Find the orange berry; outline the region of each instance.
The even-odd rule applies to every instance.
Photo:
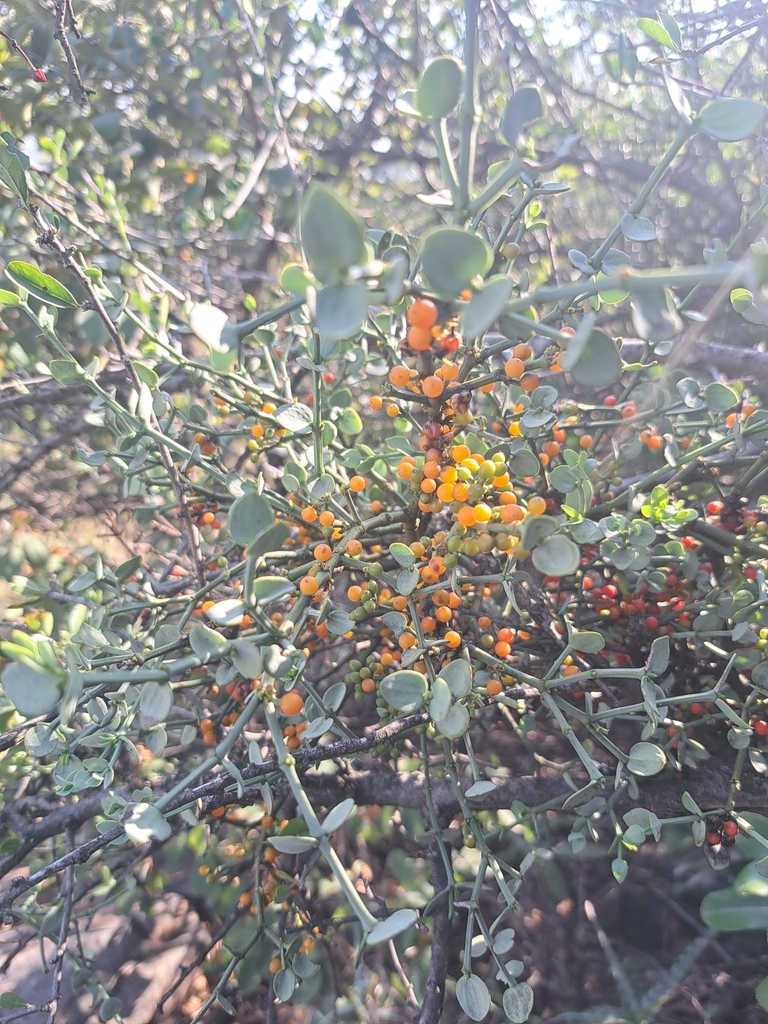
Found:
[[[435,303],[428,299],[421,298],[417,300],[409,306],[406,312],[406,316],[409,324],[414,327],[424,329],[430,329],[437,323],[438,317],[438,309]]]
[[[280,700],[280,709],[283,714],[287,716],[293,716],[301,713],[304,707],[304,701],[300,694],[295,690],[291,690],[283,695]]]
[[[489,696],[495,696],[502,692],[503,687],[501,682],[496,679],[491,679],[486,684],[486,691]]]
[[[535,516],[542,515],[546,510],[546,502],[541,496],[532,496],[527,503],[527,509],[530,514]]]
[[[335,517],[333,513],[329,510],[325,510],[319,514],[319,522],[321,526],[325,527],[329,527],[333,525],[335,521]]]
[[[269,969],[270,973],[275,974],[279,972],[282,968],[282,962],[279,957],[275,957],[269,961]]]
[[[492,624],[492,620],[487,616],[480,616],[477,621],[478,627],[481,629],[486,630],[490,628]]]
[[[470,506],[463,506],[458,512],[456,517],[458,522],[463,526],[468,527],[474,526],[476,522],[476,516],[475,509]]]
[[[560,445],[555,441],[549,441],[544,446],[544,453],[550,458],[554,458],[559,454],[560,450]]]
[[[461,635],[456,630],[448,630],[446,633],[444,638],[448,647],[452,649],[459,647],[462,641]]]
[[[347,595],[348,599],[353,602],[358,602],[362,595],[362,588],[357,585],[353,585],[348,588]]]
[[[581,670],[578,666],[574,665],[568,665],[563,667],[562,672],[562,676],[570,676],[574,675],[579,674]]]
[[[201,450],[203,454],[209,456],[213,455],[216,451],[216,446],[213,442],[208,442],[201,445]]]
[[[373,692],[376,688],[376,684],[374,679],[369,677],[370,678],[363,679],[360,685],[362,690],[367,693]]]
[[[460,369],[457,365],[449,362],[445,362],[440,369],[440,372],[444,380],[451,381],[457,379]]]
[[[403,611],[407,606],[407,598],[401,595],[399,595],[392,599],[392,606],[394,610],[399,611]]]
[[[487,394],[493,392],[496,383],[492,381],[486,384],[482,385],[479,389],[481,393]]]
[[[520,380],[520,385],[523,390],[527,392],[533,392],[539,385],[539,378],[537,374],[533,373],[526,373]]]
[[[421,483],[421,491],[424,493],[431,494],[436,490],[437,486],[435,479],[425,478]]]
[[[315,558],[319,561],[324,562],[329,560],[332,555],[332,549],[328,544],[322,543],[316,546],[313,553]]]
[[[522,377],[525,371],[525,367],[523,361],[518,358],[513,357],[505,363],[504,369],[507,376],[513,379],[518,379]]]
[[[355,475],[350,479],[349,488],[355,493],[359,493],[363,491],[367,485],[366,478],[360,475]]]
[[[497,640],[510,643],[513,641],[514,635],[513,631],[510,628],[504,627],[499,629],[497,635]]]
[[[521,360],[524,362],[531,358],[533,354],[533,352],[530,346],[526,344],[519,344],[513,347],[513,357]]]
[[[459,297],[462,301],[469,301],[472,297],[473,293],[470,288],[465,288],[460,292]]]
[[[436,620],[430,616],[426,616],[420,620],[420,624],[423,632],[428,633],[433,632],[436,628]]]
[[[753,404],[749,403],[745,403],[742,407],[741,411],[744,417],[747,418],[755,412],[757,407]]]
[[[622,418],[627,419],[631,418],[635,416],[637,412],[637,408],[634,402],[628,402],[623,408],[621,412]]]
[[[299,588],[301,593],[307,596],[312,596],[318,591],[320,584],[316,577],[312,576],[306,576],[300,581]]]
[[[585,434],[579,438],[579,444],[582,449],[587,449],[591,448],[594,443],[594,439],[591,435]]]
[[[648,440],[647,445],[650,450],[659,450],[664,444],[664,438],[657,434],[653,434]]]
[[[369,400],[369,406],[371,410],[376,411],[380,410],[383,406],[383,401],[381,397],[377,395],[373,395]]]
[[[389,375],[389,380],[392,385],[396,387],[402,387],[409,383],[411,376],[409,368],[403,365],[399,365],[391,368]]]
[[[471,456],[471,450],[466,444],[459,444],[454,447],[451,452],[451,456],[455,462],[460,463]]]
[[[411,326],[407,333],[407,340],[410,347],[415,351],[419,352],[428,350],[431,346],[433,340],[431,330]]]
[[[389,403],[386,407],[385,411],[387,416],[391,418],[395,418],[400,414],[400,410],[398,406],[394,403]]]
[[[504,658],[510,655],[511,651],[511,646],[508,642],[500,641],[495,644],[494,649],[496,655],[501,658]]]
[[[316,509],[313,507],[308,507],[303,509],[301,513],[301,517],[304,522],[311,523],[315,521],[318,517]]]
[[[403,632],[398,639],[398,645],[403,650],[409,649],[417,644],[417,638],[411,633],[407,632]]]
[[[350,539],[345,546],[346,553],[353,557],[359,556],[363,550],[363,544],[357,539]]]
[[[435,375],[432,375],[425,378],[422,383],[422,387],[424,395],[430,398],[434,398],[438,397],[443,393],[444,387],[443,381]]]
[[[436,609],[435,617],[440,622],[445,624],[452,619],[452,611],[448,607],[442,606]]]

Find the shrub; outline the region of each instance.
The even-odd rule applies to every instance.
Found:
[[[400,116],[428,128],[443,175],[440,190],[423,198],[433,217],[428,229],[412,231],[395,199],[366,224],[342,189],[319,174],[306,186],[280,117],[270,147],[281,137],[299,219],[300,258],[282,265],[279,294],[238,324],[214,306],[189,299],[132,253],[104,266],[73,243],[99,233],[93,209],[58,219],[57,180],[34,171],[10,134],[0,148],[0,175],[44,256],[11,259],[0,300],[7,323],[61,389],[91,396],[69,465],[100,491],[116,480],[141,532],[130,534],[131,558],[59,559],[25,531],[23,515],[8,520],[7,565],[16,567],[17,618],[2,645],[4,786],[2,873],[25,866],[0,895],[1,911],[55,940],[108,1019],[122,1010],[68,938],[77,915],[108,899],[122,908],[161,892],[174,865],[193,864],[190,889],[221,925],[226,954],[196,1020],[216,1001],[234,1016],[241,998],[267,985],[270,999],[310,1003],[331,982],[326,949],[343,933],[362,962],[386,949],[398,973],[399,1000],[416,1005],[422,1022],[439,1020],[448,976],[464,1014],[481,1021],[495,1003],[511,1021],[526,1021],[535,1001],[509,924],[538,853],[604,851],[620,884],[639,846],[685,824],[714,867],[726,867],[737,836],[767,847],[764,786],[768,677],[765,579],[768,521],[762,491],[768,423],[757,385],[683,368],[702,330],[724,315],[765,323],[766,242],[740,243],[767,200],[759,193],[728,250],[717,244],[700,265],[633,267],[633,251],[656,240],[656,227],[643,211],[674,161],[696,137],[729,145],[748,140],[763,122],[764,107],[747,97],[701,100],[664,77],[678,123],[668,150],[591,255],[570,247],[568,271],[536,250],[569,186],[573,139],[547,144],[548,111],[538,87],[522,83],[484,125],[507,154],[480,174],[474,148],[482,104],[477,94],[478,4],[467,0],[464,61],[438,55],[398,103]],[[703,914],[716,928],[765,926],[763,864],[759,859],[748,880],[705,899]],[[414,866],[393,856],[385,869],[398,883],[381,899],[376,870],[354,858],[352,844],[391,839],[398,826],[397,850],[426,856]],[[683,50],[672,18],[638,25],[667,52]],[[100,201],[128,247],[118,189],[101,177]],[[62,158],[62,167],[87,171],[88,150]],[[465,935],[457,963],[449,955],[452,928]]]

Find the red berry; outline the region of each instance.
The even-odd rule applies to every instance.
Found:
[[[752,566],[745,566],[743,569],[743,574],[746,579],[753,580],[757,579],[757,570]]]
[[[651,631],[656,631],[659,627],[659,620],[654,616],[648,616],[645,620],[645,624],[647,629]]]
[[[617,597],[619,592],[617,587],[611,584],[609,584],[602,588],[602,595],[603,599],[613,598]]]
[[[720,832],[714,831],[709,831],[706,835],[706,839],[709,845],[714,846],[719,845],[721,840],[721,836]]]
[[[46,83],[47,79],[45,74],[40,67],[33,70],[33,76],[35,80],[42,83]]]
[[[768,735],[768,721],[764,720],[757,720],[753,725],[754,732],[759,736],[763,737]]]
[[[616,395],[608,395],[604,400],[603,404],[608,407],[612,407],[616,406],[618,400]]]
[[[324,381],[329,384],[333,383],[335,379],[335,374],[330,371],[326,371],[323,375]]]
[[[709,502],[707,506],[707,510],[712,514],[717,514],[722,511],[724,505],[722,501],[718,500],[714,500]]]
[[[739,828],[736,822],[732,820],[726,820],[723,825],[723,830],[724,834],[731,837],[736,836],[739,832]]]
[[[696,715],[700,715],[703,710],[701,703],[695,702],[690,705],[690,710],[691,714]]]

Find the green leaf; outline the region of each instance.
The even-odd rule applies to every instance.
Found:
[[[363,431],[363,423],[361,417],[355,409],[351,408],[345,408],[337,422],[338,429],[345,434],[355,436],[359,434]]]
[[[99,1016],[100,1020],[105,1022],[120,1014],[122,1010],[122,1000],[117,997],[111,996],[104,1000],[99,1009]]]
[[[659,675],[665,671],[669,661],[670,651],[669,636],[658,637],[653,641],[649,655],[646,664],[646,669],[649,674],[654,676]]]
[[[649,777],[657,774],[665,768],[666,758],[663,750],[656,745],[648,742],[637,742],[630,748],[627,769],[633,773],[642,777]]]
[[[244,678],[255,679],[262,673],[262,658],[260,650],[253,643],[246,639],[240,638],[232,642],[232,663],[237,670]]]
[[[383,698],[393,707],[400,711],[411,713],[417,711],[424,703],[428,690],[426,678],[422,673],[406,669],[394,672],[385,677],[380,685],[380,691]]]
[[[396,586],[398,593],[406,597],[410,595],[418,584],[420,577],[418,569],[413,566],[412,567],[401,570],[396,577]]]
[[[735,98],[726,98],[708,103],[700,112],[695,121],[696,126],[713,139],[720,141],[740,141],[755,132],[765,117],[766,107],[762,104],[751,100]]]
[[[56,735],[54,725],[47,723],[40,723],[27,731],[24,738],[25,749],[32,757],[42,758],[61,749],[62,743]]]
[[[309,271],[299,263],[290,263],[284,267],[279,276],[279,283],[282,290],[290,294],[300,296],[304,296],[309,287],[316,287],[317,281]]]
[[[272,981],[274,994],[277,1000],[283,1004],[289,1001],[298,983],[296,975],[292,969],[288,968],[283,968],[276,973]]]
[[[367,944],[372,945],[392,939],[414,925],[418,917],[417,911],[410,909],[400,909],[384,920],[378,922],[368,933],[366,937]]]
[[[342,636],[355,628],[355,623],[346,611],[338,608],[333,608],[329,613],[325,620],[330,633],[336,636]]]
[[[248,545],[271,526],[274,521],[274,515],[268,502],[254,491],[249,491],[234,502],[230,510],[227,522],[227,527],[230,535],[235,542],[244,546]]]
[[[252,589],[252,601],[256,604],[267,604],[286,596],[294,591],[294,585],[288,580],[283,577],[269,576],[263,576],[255,579]]]
[[[311,430],[313,418],[312,409],[308,406],[297,403],[291,403],[279,407],[274,414],[275,419],[281,427],[294,434],[304,434]]]
[[[573,541],[563,535],[559,534],[550,536],[534,548],[531,555],[534,566],[541,572],[547,575],[561,577],[575,572],[578,567],[580,555],[579,549]]]
[[[435,725],[440,733],[450,739],[457,739],[464,735],[469,727],[470,721],[470,716],[466,707],[460,704],[456,704],[451,707],[445,716],[440,719],[435,721]]]
[[[502,312],[512,290],[512,281],[507,275],[497,275],[489,279],[482,288],[474,294],[462,313],[461,320],[461,331],[468,340],[478,338],[490,328]]]
[[[289,835],[270,838],[268,843],[281,853],[292,854],[302,854],[317,846],[318,841],[315,837],[298,835],[292,836]]]
[[[190,632],[189,639],[192,650],[199,656],[203,658],[215,652],[226,643],[225,638],[218,632],[209,628],[201,623],[197,623]]]
[[[520,542],[526,550],[532,550],[538,544],[544,541],[545,538],[554,533],[558,526],[557,522],[553,517],[546,515],[530,516],[523,522],[523,526],[521,530]]]
[[[613,859],[611,864],[612,872],[616,881],[620,884],[625,880],[628,870],[627,862],[622,858],[618,858]]]
[[[627,214],[621,219],[621,231],[627,241],[646,242],[655,240],[656,236],[655,228],[651,220],[645,217]]]
[[[10,150],[4,139],[0,138],[0,178],[13,193],[26,207],[28,203],[28,197],[27,184],[24,169],[18,156]]]
[[[349,283],[328,285],[317,292],[316,303],[316,323],[319,333],[327,340],[343,340],[359,334],[368,311],[368,299],[366,286],[363,281],[354,281]]]
[[[173,690],[169,684],[165,682],[150,681],[142,684],[140,700],[140,711],[143,718],[150,720],[149,724],[164,722],[172,710],[174,699]]]
[[[704,400],[707,407],[715,411],[724,411],[737,405],[740,400],[739,396],[734,389],[718,381],[708,383],[702,394]]]
[[[460,699],[468,694],[472,687],[472,669],[467,661],[460,657],[444,665],[440,671],[439,675],[448,685],[454,699]]]
[[[351,266],[366,263],[365,227],[361,219],[348,202],[326,185],[312,183],[305,193],[302,205],[300,233],[302,243],[309,267],[322,284],[338,284],[342,282]]]
[[[523,1024],[527,1021],[533,1007],[534,999],[533,988],[526,982],[522,982],[511,987],[504,992],[502,999],[503,1010],[509,1020],[514,1024]]]
[[[164,841],[172,835],[172,828],[158,808],[148,803],[138,803],[132,809],[129,817],[124,823],[125,832],[131,842],[137,845],[156,839]]]
[[[487,987],[480,977],[472,974],[467,976],[462,976],[456,983],[456,998],[463,1011],[474,1021],[482,1021],[487,1015],[491,1008],[491,998]]]
[[[4,306],[13,307],[20,305],[20,300],[18,295],[3,289],[0,289],[0,307]]]
[[[621,357],[612,339],[604,331],[593,329],[588,336],[578,360],[569,371],[575,381],[596,387],[603,387],[613,383],[620,378],[622,370]]]
[[[19,662],[13,662],[5,666],[2,673],[2,684],[6,695],[16,708],[18,712],[26,717],[33,717],[47,713],[56,705],[61,696],[58,682],[54,676],[44,671]]]
[[[431,697],[429,703],[429,712],[433,720],[436,721],[445,717],[450,709],[452,696],[450,688],[447,682],[442,677],[437,677],[433,683]]]
[[[640,18],[637,23],[637,27],[643,31],[647,36],[666,48],[677,52],[679,48],[666,28],[660,23],[649,18]]]
[[[476,276],[485,274],[492,264],[493,256],[487,243],[479,236],[455,227],[439,227],[426,234],[422,255],[422,268],[431,285],[445,298],[454,298],[473,281]]]
[[[399,566],[403,568],[410,568],[415,562],[415,556],[412,550],[406,545],[400,542],[395,542],[390,545],[389,550],[391,554]]]
[[[724,931],[737,931],[751,929],[768,929],[768,900],[763,896],[742,894],[732,887],[709,892],[703,899],[700,909],[701,916],[707,926]]]
[[[29,1005],[28,1001],[14,992],[6,992],[0,995],[0,1009],[19,1009]]]
[[[421,75],[415,94],[415,106],[423,118],[430,121],[438,120],[449,115],[459,102],[464,71],[462,66],[455,58],[448,56],[441,56],[430,63]]]
[[[75,386],[83,384],[85,380],[85,375],[83,369],[74,360],[66,359],[55,359],[50,362],[49,367],[51,374],[56,381],[63,386]]]
[[[339,829],[356,810],[356,806],[355,801],[351,798],[347,798],[341,802],[329,812],[324,821],[322,826],[325,833],[329,834]]]
[[[523,86],[515,92],[508,102],[503,116],[502,127],[503,135],[510,146],[517,147],[523,134],[525,126],[542,115],[543,109],[541,98],[537,88],[530,86]]]
[[[249,556],[258,557],[266,553],[280,550],[285,540],[291,533],[290,527],[284,522],[276,522],[261,533],[248,545],[246,552]]]
[[[605,647],[605,639],[600,633],[588,631],[583,632],[573,630],[568,637],[568,644],[575,650],[584,653],[595,653],[601,650]]]
[[[25,288],[32,296],[50,305],[58,307],[78,307],[78,302],[67,288],[61,284],[54,278],[43,273],[33,265],[20,261],[11,261],[6,268],[6,276],[18,286]]]
[[[682,323],[675,309],[671,294],[661,287],[657,289],[633,292],[631,305],[633,324],[639,338],[656,343],[674,338],[682,328]]]
[[[571,469],[566,466],[556,466],[549,474],[549,479],[552,486],[561,493],[569,493],[576,489],[577,483],[577,477]]]

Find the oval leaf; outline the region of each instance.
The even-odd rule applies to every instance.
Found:
[[[381,942],[388,941],[414,925],[418,916],[417,911],[410,909],[402,909],[397,911],[384,920],[377,923],[366,936],[366,941],[370,946]]]
[[[260,534],[273,524],[274,518],[273,512],[267,501],[254,491],[249,491],[234,502],[230,510],[227,522],[227,527],[231,537],[237,543],[245,546],[249,544]]]
[[[548,537],[540,544],[535,547],[531,555],[534,566],[541,572],[547,575],[561,577],[575,572],[578,567],[580,555],[579,549],[573,541],[562,535],[553,535]]]
[[[467,708],[463,705],[453,705],[443,718],[435,722],[435,724],[440,733],[449,739],[457,739],[464,735],[469,726],[470,720],[470,716]]]
[[[312,182],[305,194],[302,205],[300,232],[302,242],[309,267],[322,284],[340,284],[351,266],[364,263],[366,259],[365,230],[363,222],[347,201],[327,186]]]
[[[274,415],[279,425],[292,433],[298,434],[307,433],[311,428],[313,417],[312,409],[308,406],[298,403],[285,404],[277,409]]]
[[[437,677],[432,685],[432,693],[429,705],[429,712],[432,718],[436,721],[445,717],[450,709],[451,703],[451,692],[447,682],[443,678]]]
[[[648,742],[638,742],[630,749],[627,767],[632,773],[644,777],[649,777],[657,774],[665,767],[666,757],[663,750],[656,745]]]
[[[296,836],[285,836],[273,837],[268,840],[269,844],[281,853],[292,854],[302,854],[313,848],[317,845],[318,840],[314,837],[308,836],[294,835]]]
[[[354,281],[346,284],[328,285],[317,292],[315,318],[318,331],[326,340],[339,341],[359,334],[368,311],[367,289],[364,281]]]
[[[381,695],[390,705],[400,711],[411,713],[418,710],[424,703],[428,690],[426,677],[420,673],[412,670],[399,670],[385,677],[380,686]]]
[[[464,310],[461,319],[461,329],[466,338],[470,340],[479,337],[489,329],[503,311],[512,289],[512,280],[505,275],[498,275],[489,279],[481,290],[475,293]]]
[[[443,666],[440,672],[440,676],[448,685],[454,699],[459,699],[467,695],[472,687],[472,670],[469,664],[462,658],[458,658]]]
[[[288,580],[282,577],[265,576],[255,579],[252,589],[251,596],[254,604],[267,604],[285,596],[294,590],[294,585]]]
[[[206,616],[210,620],[218,625],[227,626],[236,626],[242,623],[246,607],[243,601],[239,599],[228,599],[216,603],[206,611]]]
[[[429,64],[421,76],[415,94],[415,106],[421,116],[427,120],[438,120],[449,115],[459,102],[463,77],[463,66],[453,57],[441,56]]]
[[[27,717],[32,717],[46,713],[54,707],[60,698],[60,693],[57,681],[52,675],[24,664],[14,662],[5,666],[2,675],[2,684],[7,697],[14,705],[19,713]]]
[[[323,823],[323,829],[326,834],[334,832],[341,827],[356,809],[355,801],[351,798],[347,798],[331,810],[326,817]]]
[[[612,339],[601,330],[592,330],[575,365],[569,371],[571,375],[578,383],[587,384],[596,388],[606,386],[618,380],[621,375],[621,357]]]
[[[515,1024],[523,1024],[527,1021],[533,1007],[534,995],[532,988],[527,982],[521,982],[505,991],[502,1000],[503,1009],[509,1020]]]
[[[605,639],[600,633],[587,631],[582,632],[572,631],[569,637],[569,644],[573,649],[583,653],[594,653],[603,649],[605,645]]]
[[[524,131],[525,125],[541,116],[543,109],[540,95],[536,87],[524,86],[515,92],[507,104],[502,123],[502,130],[505,138],[509,145],[516,148]]]
[[[444,297],[453,298],[469,285],[476,276],[485,274],[491,265],[493,257],[490,248],[481,237],[455,227],[439,227],[428,233],[425,239],[422,257],[422,265],[424,273],[432,286]]]
[[[151,723],[157,723],[165,721],[173,706],[173,691],[169,683],[149,681],[142,686],[140,701],[140,709],[143,719],[149,719]]]
[[[695,122],[698,127],[713,139],[720,141],[740,141],[754,132],[760,125],[766,113],[766,107],[762,104],[748,99],[728,98],[709,103],[701,110]]]
[[[50,305],[63,308],[68,307],[77,307],[78,303],[69,290],[54,278],[43,273],[33,265],[20,261],[11,261],[6,268],[6,275],[16,284],[24,288],[34,297]]]
[[[463,1011],[474,1021],[482,1021],[487,1015],[491,1007],[491,998],[487,987],[480,977],[470,974],[459,979],[456,985],[456,997]]]
[[[732,887],[709,892],[703,899],[700,909],[701,917],[708,926],[722,931],[738,931],[748,929],[768,929],[768,901],[764,896],[742,894]]]

